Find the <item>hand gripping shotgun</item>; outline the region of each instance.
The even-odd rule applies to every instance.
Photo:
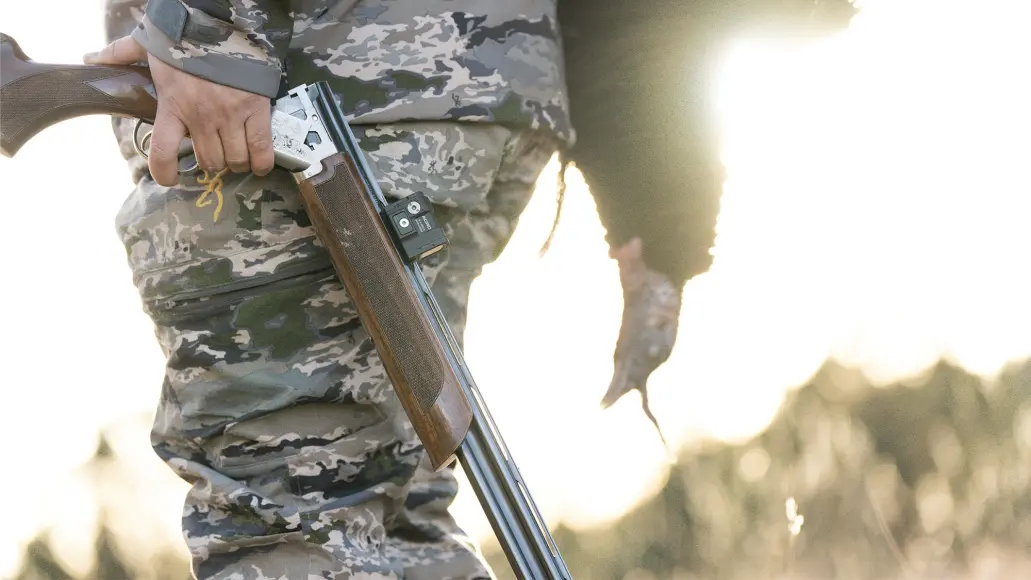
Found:
[[[295,88],[275,101],[271,117],[276,164],[291,172],[299,186],[301,198],[319,239],[327,248],[335,271],[357,307],[361,322],[370,333],[397,394],[436,470],[459,459],[516,576],[521,579],[566,580],[572,578],[518,471],[477,388],[461,352],[417,261],[446,247],[448,242],[425,195],[418,193],[388,204],[327,83],[320,82]],[[135,144],[141,123],[153,124],[157,105],[154,87],[147,67],[49,64],[31,61],[10,36],[0,33],[0,153],[10,158],[36,134],[55,123],[83,115],[104,114],[137,119]]]

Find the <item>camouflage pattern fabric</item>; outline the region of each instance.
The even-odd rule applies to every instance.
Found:
[[[458,489],[451,469],[432,472],[375,351],[305,214],[292,178],[280,169],[264,177],[227,173],[218,178],[192,173],[171,189],[156,185],[131,143],[132,121],[113,118],[113,128],[135,184],[115,220],[137,288],[168,362],[152,433],[154,451],[191,486],[184,503],[183,530],[197,578],[242,580],[335,578],[420,580],[491,578],[487,565],[447,511]],[[464,328],[469,286],[485,264],[499,256],[532,193],[537,176],[568,133],[562,111],[562,88],[550,42],[517,25],[487,34],[493,25],[531,22],[513,14],[537,14],[550,30],[552,3],[516,0],[503,2],[293,2],[292,58],[310,60],[296,66],[292,84],[328,79],[345,105],[353,102],[362,124],[351,124],[386,196],[396,199],[421,190],[433,200],[453,246],[424,262],[424,271],[458,339]],[[142,0],[108,0],[106,28],[109,41],[135,30],[144,15]],[[428,56],[436,77],[419,77],[416,55]],[[195,6],[263,6],[271,3],[189,2]],[[479,15],[455,29],[456,15],[445,8]],[[430,49],[448,45],[450,61]],[[193,165],[188,148],[182,165]]]
[[[180,187],[163,188],[144,175],[116,218],[135,281],[168,363],[152,436],[155,450],[179,476],[191,483],[182,524],[199,579],[385,578],[491,578],[475,549],[446,511],[457,491],[453,472],[429,470],[424,452],[393,391],[371,341],[317,241],[290,176],[279,169],[266,177],[225,174],[220,217],[213,218],[214,203],[204,204],[202,179],[187,178]],[[550,136],[487,125],[464,127],[448,123],[355,128],[385,194],[402,196],[414,174],[441,188],[450,182],[459,193],[480,203],[437,208],[454,246],[430,258],[424,269],[455,332],[463,330],[469,285],[485,264],[498,256],[533,191],[534,181],[556,147]],[[429,174],[441,161],[453,158],[461,161],[462,171]]]
[[[121,35],[131,33],[151,54],[174,67],[216,82],[272,97],[286,88],[325,80],[344,100],[348,120],[363,124],[437,120],[484,122],[547,130],[571,143],[574,135],[569,119],[555,0],[189,0],[150,0],[143,14],[140,0],[108,0],[114,9],[136,14],[129,29],[122,28]]]
[[[255,2],[246,0],[227,1],[220,0],[149,0],[146,6],[146,15],[132,35],[149,53],[188,73],[272,98],[277,94],[282,74],[283,62],[276,52],[277,45],[284,46],[282,42],[290,37],[291,23],[287,15],[288,2],[278,1]]]

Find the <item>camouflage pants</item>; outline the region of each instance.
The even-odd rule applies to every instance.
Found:
[[[306,218],[292,177],[278,170],[263,178],[227,173],[220,189],[207,192],[204,178],[184,177],[179,187],[163,189],[139,171],[141,160],[131,158],[140,179],[116,218],[135,281],[168,363],[152,434],[153,448],[176,473],[190,484],[182,521],[196,576],[201,579],[467,579],[492,577],[477,550],[447,512],[458,489],[451,469],[433,473],[385,374],[381,361]],[[354,128],[387,197],[401,197],[420,189],[434,200],[453,247],[435,256],[423,267],[456,334],[461,337],[470,282],[504,247],[554,146],[546,137],[496,126],[427,123]]]

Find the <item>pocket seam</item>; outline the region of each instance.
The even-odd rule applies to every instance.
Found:
[[[165,264],[161,266],[138,271],[137,277],[141,278],[149,274],[162,272],[171,268],[194,264],[199,264],[213,260],[230,258],[249,253],[279,248],[300,241],[317,237],[314,231],[310,234],[296,237],[285,241],[270,245],[264,245],[258,248],[250,248],[227,254],[209,257],[197,258]]]

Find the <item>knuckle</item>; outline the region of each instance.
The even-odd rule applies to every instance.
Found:
[[[224,166],[208,156],[207,155],[197,154],[196,159],[198,166],[208,172],[216,172],[221,170]]]
[[[149,157],[153,160],[160,162],[166,161],[173,157],[173,152],[159,143],[152,143],[150,149]]]
[[[116,41],[108,46],[109,55],[120,60],[128,58],[132,56],[129,46],[124,42],[120,41]]]
[[[218,120],[222,116],[217,104],[205,99],[198,99],[192,103],[192,113],[191,117],[196,121],[205,124]]]
[[[232,108],[232,112],[235,118],[242,120],[245,120],[250,117],[253,113],[250,106],[245,102],[235,102]]]
[[[241,108],[238,103],[231,99],[225,99],[221,98],[214,102],[214,103],[219,113],[229,117],[239,117],[241,113]]]
[[[162,99],[161,103],[171,115],[179,119],[183,119],[185,117],[183,104],[179,98],[174,93],[170,93]]]
[[[251,95],[246,102],[246,109],[253,114],[257,114],[266,110],[270,107],[269,100],[264,97]]]
[[[257,134],[269,135],[271,129],[271,118],[267,114],[263,116],[260,114],[253,114],[248,116],[248,129]]]
[[[249,119],[248,132],[252,134],[257,138],[267,139],[271,139],[271,126],[270,122],[264,120],[258,121],[251,117]]]
[[[268,136],[262,135],[258,135],[251,138],[249,142],[251,148],[255,150],[260,152],[268,150],[271,148],[271,140]]]

